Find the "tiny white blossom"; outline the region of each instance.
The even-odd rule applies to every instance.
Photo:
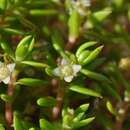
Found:
[[[1,62],[0,63],[0,82],[5,82],[3,83],[8,84],[10,80],[11,73],[13,72],[15,67],[15,63],[7,64],[7,65]]]
[[[62,78],[60,79],[63,79],[67,82],[71,82],[76,75],[77,77],[77,74],[80,70],[81,69],[81,65],[75,64],[70,64],[67,60],[63,59],[62,58],[61,65],[58,66],[60,67],[55,68],[53,71],[54,75],[60,77]]]
[[[71,3],[72,4],[72,8],[76,9],[79,13],[81,15],[86,15],[86,9],[91,6],[91,0],[72,0]]]
[[[78,6],[88,7],[91,6],[91,0],[72,0],[72,3],[77,5]]]
[[[122,108],[120,108],[118,112],[120,114],[124,114],[125,112],[126,111]]]

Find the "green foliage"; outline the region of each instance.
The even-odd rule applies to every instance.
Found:
[[[71,87],[70,85],[70,90],[83,94],[91,96],[98,97],[102,98],[102,96],[98,93],[90,89],[80,86],[76,85],[72,85]]]
[[[50,123],[46,120],[44,119],[40,119],[39,123],[40,125],[40,129],[43,130],[52,130],[52,129],[56,130],[56,128]]]
[[[130,39],[130,2],[122,0],[105,0],[103,1],[97,0],[19,0],[0,0],[0,100],[0,130],[82,130],[94,129],[107,130],[128,130],[130,127],[130,113],[129,105],[130,101]]]
[[[15,52],[15,56],[17,61],[21,61],[25,59],[32,50],[33,48],[34,42],[34,38],[31,37],[33,36],[26,36],[25,38],[21,40],[17,47]]]
[[[1,124],[0,123],[0,128],[1,130],[5,130],[4,126]]]
[[[69,29],[69,37],[73,39],[76,39],[78,36],[80,32],[80,16],[76,10],[73,10],[71,15],[70,16],[68,23]]]
[[[110,101],[107,101],[106,105],[109,112],[110,112],[114,115],[116,116],[117,114],[116,110],[114,109]]]
[[[17,113],[15,111],[14,116],[13,122],[14,128],[14,130],[23,130],[24,128],[22,121],[20,120]]]
[[[55,98],[51,97],[46,97],[44,98],[40,98],[37,100],[37,104],[40,106],[45,107],[52,107],[56,105],[56,101]]]
[[[92,117],[85,119],[84,117],[85,113],[89,106],[89,104],[84,104],[80,106],[74,111],[74,110],[69,108],[65,108],[62,112],[63,120],[63,128],[66,129],[73,129],[71,130],[76,129],[82,127],[88,124],[94,120],[95,118],[96,117]]]
[[[28,86],[32,87],[30,86],[36,86],[43,85],[47,84],[47,81],[38,79],[30,78],[21,78],[23,79],[19,79],[16,83],[17,84]]]

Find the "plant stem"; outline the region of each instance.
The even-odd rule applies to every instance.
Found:
[[[64,88],[63,87],[59,85],[57,89],[57,94],[56,101],[57,101],[56,105],[53,109],[52,111],[53,115],[52,113],[52,119],[55,120],[58,118],[62,108],[64,96]]]
[[[56,101],[57,101],[56,105],[52,110],[52,120],[54,121],[58,119],[56,118],[58,118],[61,111],[64,99],[64,95],[65,91],[63,87],[64,86],[61,86],[59,82],[57,80],[53,79],[52,82],[53,80],[52,85],[52,87],[53,85],[55,89],[57,89]],[[71,43],[70,41],[66,44],[65,48],[66,50],[70,50],[74,48],[77,42],[75,39],[75,42]]]
[[[11,126],[13,122],[13,113],[12,106],[12,102],[6,102],[5,105],[5,117],[7,124],[7,130],[11,130],[13,128]],[[16,80],[17,76],[17,74],[19,73],[16,72],[12,73],[11,77],[9,78],[11,78],[9,83],[8,86],[7,91],[7,95],[12,96],[13,96],[15,88],[15,85],[14,84]]]
[[[122,130],[123,124],[126,118],[128,110],[129,104],[129,102],[125,102],[125,100],[121,105],[120,109],[122,110],[122,113],[119,113],[117,117],[114,130]]]
[[[76,39],[72,40],[74,41],[70,41],[68,38],[68,43],[66,44],[65,49],[68,50],[68,51],[73,49],[78,42],[79,40],[79,38]]]

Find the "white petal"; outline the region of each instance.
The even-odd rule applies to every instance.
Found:
[[[53,70],[53,74],[56,76],[60,76],[61,74],[60,69],[58,67]]]
[[[84,6],[89,7],[91,5],[91,1],[89,0],[82,0],[81,2]]]
[[[9,76],[2,81],[6,84],[8,84],[10,80],[10,76]]]
[[[13,71],[15,67],[15,63],[11,63],[13,64],[8,64],[7,66],[10,71],[10,72],[14,72]]]
[[[78,65],[76,64],[72,66],[74,75],[76,76],[76,75],[81,69],[81,65]]]
[[[67,82],[71,82],[73,78],[73,76],[67,76],[63,78],[65,79],[64,80]]]
[[[61,65],[67,65],[68,63],[69,62],[65,59],[62,59],[61,61]]]

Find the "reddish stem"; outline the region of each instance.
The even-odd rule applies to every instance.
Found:
[[[12,130],[12,126],[11,126],[13,122],[13,113],[12,106],[12,102],[6,102],[5,105],[5,117],[7,124],[7,130]],[[14,84],[16,80],[17,74],[16,73],[12,73],[10,81],[8,85],[7,91],[7,95],[9,96],[13,96],[14,91],[15,87],[14,89],[15,85]]]
[[[61,111],[62,105],[63,105],[64,93],[64,88],[63,90],[62,86],[59,86],[57,91],[57,95],[56,99],[57,103],[55,107],[54,107],[52,111],[53,115],[52,113],[52,118],[54,121],[58,118]]]

